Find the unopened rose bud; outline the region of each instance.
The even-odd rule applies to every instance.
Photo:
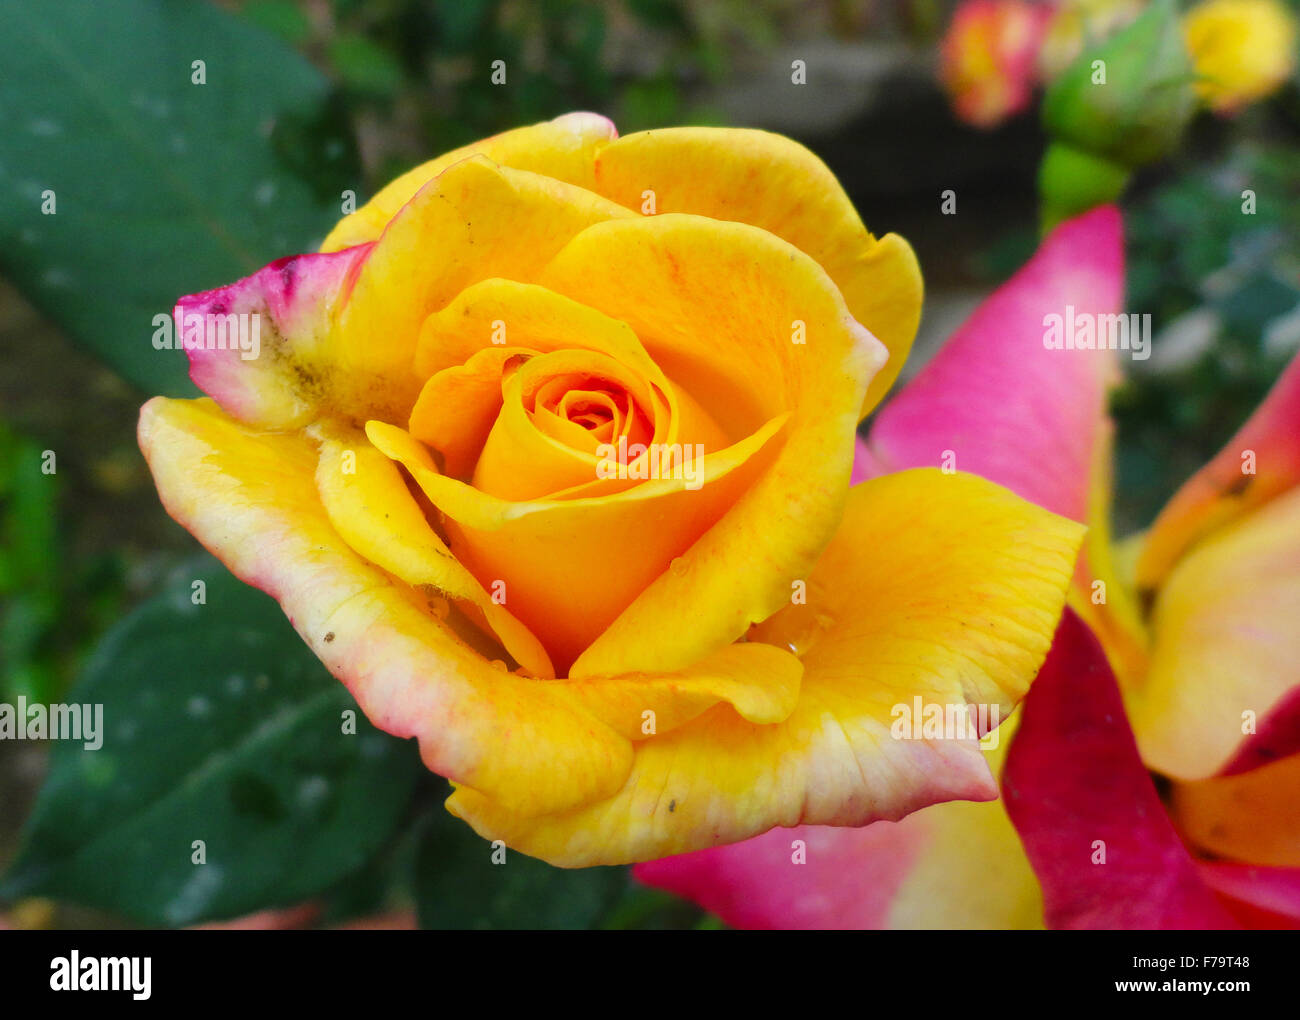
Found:
[[[1196,106],[1194,75],[1173,0],[1155,0],[1139,18],[1100,45],[1084,51],[1050,88],[1043,103],[1043,123],[1053,142],[1039,176],[1044,212],[1054,215],[1053,223],[1118,197],[1131,170],[1166,156],[1177,144]],[[1098,172],[1090,183],[1085,172],[1090,168]]]

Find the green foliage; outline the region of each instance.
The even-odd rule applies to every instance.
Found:
[[[57,476],[41,472],[42,450],[34,443],[18,436],[0,425],[0,701],[23,696],[37,700],[48,700],[59,687],[55,665],[45,649],[64,605],[59,585],[59,554],[55,512]]]
[[[349,147],[344,134],[324,135],[329,83],[309,63],[261,30],[204,3],[160,4],[137,0],[100,5],[51,0],[41,5],[5,4],[0,10],[0,132],[6,140],[0,168],[0,265],[42,311],[133,383],[150,392],[192,395],[183,354],[153,348],[154,316],[170,313],[177,297],[230,282],[287,253],[310,249],[336,220]],[[290,132],[295,152],[310,152],[319,179],[310,181],[284,159],[277,135]],[[325,199],[318,175],[333,176],[332,199]],[[202,60],[203,85],[192,62]],[[42,211],[53,200],[53,215]]]
[[[426,928],[475,929],[517,928],[534,929],[568,929],[596,927],[600,919],[609,913],[628,881],[625,869],[608,867],[564,870],[478,838],[466,824],[439,807],[428,814],[417,857],[415,891],[420,925]]]
[[[0,896],[52,895],[152,924],[178,926],[293,903],[319,893],[364,866],[399,828],[421,767],[413,747],[376,731],[362,716],[344,687],[327,675],[269,598],[239,583],[207,557],[179,572],[167,590],[131,614],[108,634],[67,701],[103,707],[102,747],[88,750],[81,742],[58,742],[51,756],[50,773],[25,831],[23,850],[0,890]],[[195,863],[196,841],[203,841],[204,862]]]
[[[1300,192],[1294,141],[1240,142],[1212,160],[1184,161],[1176,174],[1126,207],[1128,309],[1152,314],[1154,322],[1168,324],[1188,315],[1199,316],[1209,325],[1205,345],[1171,367],[1133,372],[1131,382],[1115,396],[1114,410],[1119,426],[1118,513],[1122,531],[1145,525],[1182,480],[1213,455],[1258,404],[1296,350],[1300,308]],[[1255,211],[1247,214],[1246,190],[1252,192]]]

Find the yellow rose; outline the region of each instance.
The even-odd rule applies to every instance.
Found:
[[[750,130],[674,129],[618,137],[604,117],[575,113],[460,149],[405,174],[335,228],[319,253],[282,260],[233,285],[181,300],[175,311],[197,383],[214,399],[150,401],[142,411],[139,436],[167,510],[243,579],[273,594],[315,653],[383,730],[418,739],[424,763],[456,784],[447,806],[484,836],[565,866],[628,862],[724,843],[797,822],[858,825],[952,797],[991,799],[997,791],[975,739],[891,741],[891,706],[914,700],[1012,709],[1045,657],[1080,539],[1080,528],[973,476],[921,469],[849,487],[856,426],[896,376],[918,324],[922,285],[912,249],[898,236],[872,237],[829,170],[807,150],[782,137]]]
[[[1273,92],[1291,75],[1295,67],[1297,40],[1296,22],[1292,14],[1278,0],[1209,0],[1190,11],[1184,20],[1184,33],[1198,78],[1197,89],[1204,102],[1216,112],[1230,113]]]

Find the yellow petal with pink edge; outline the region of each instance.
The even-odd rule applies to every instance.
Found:
[[[548,121],[508,131],[454,150],[418,166],[390,182],[366,204],[341,220],[323,242],[320,251],[330,252],[376,239],[394,216],[424,185],[453,164],[476,154],[485,156],[498,164],[547,176],[588,189],[592,188],[594,156],[600,147],[618,136],[612,122],[598,114],[579,112],[564,115]]]
[[[1126,703],[1143,760],[1151,768],[1177,779],[1194,780],[1212,776],[1229,763],[1246,737],[1244,730],[1247,719],[1262,720],[1296,683],[1296,664],[1300,658],[1300,494],[1298,487],[1201,541],[1178,562],[1161,587],[1150,623],[1153,643],[1146,681],[1127,692]]]
[[[1214,856],[1258,865],[1300,868],[1300,759],[1300,755],[1294,755],[1237,775],[1216,777],[1195,782],[1174,784],[1171,802],[1171,814],[1182,835],[1189,843]]]
[[[750,435],[778,416],[789,415],[773,465],[738,495],[725,517],[682,556],[677,569],[636,590],[636,601],[580,656],[571,676],[681,669],[740,637],[751,624],[769,616],[788,601],[791,580],[809,570],[837,527],[848,488],[857,415],[865,388],[887,355],[881,344],[851,317],[837,288],[820,266],[788,243],[756,227],[688,215],[670,214],[598,225],[577,236],[549,265],[538,282],[628,324],[676,387],[713,413],[718,426],[733,438]]]
[[[513,812],[470,784],[459,784],[447,806],[487,838],[499,838],[526,853],[566,866],[619,863],[669,855],[752,837],[775,826],[809,824],[862,825],[950,799],[992,799],[997,789],[972,732],[945,739],[894,739],[895,706],[914,704],[1012,706],[1022,697],[1047,654],[1083,530],[981,479],[926,469],[884,476],[853,488],[841,527],[808,580],[806,605],[795,604],[751,638],[791,643],[805,666],[798,702],[787,720],[758,726],[722,704],[662,736],[637,744],[635,764],[622,790],[611,798],[572,811],[529,817]]]
[[[487,789],[518,810],[559,810],[611,794],[621,787],[632,761],[631,744],[603,723],[558,695],[550,684],[495,668],[456,636],[444,622],[427,610],[425,598],[360,557],[331,526],[316,489],[317,444],[301,435],[259,433],[237,424],[208,400],[184,401],[155,398],[142,409],[139,437],[166,509],[239,577],[273,596],[317,657],[348,687],[369,719],[386,732],[418,739],[425,765],[440,774]]]
[[[923,290],[919,265],[908,243],[896,234],[873,238],[832,172],[815,154],[787,137],[752,129],[690,127],[651,130],[627,135],[601,148],[596,157],[596,189],[631,209],[644,210],[651,191],[656,213],[690,213],[755,225],[773,233],[805,252],[822,266],[839,287],[852,315],[885,345],[889,361],[873,379],[860,407],[863,416],[880,401],[902,368],[919,324]]]

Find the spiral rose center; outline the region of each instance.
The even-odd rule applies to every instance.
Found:
[[[646,442],[653,430],[649,415],[626,389],[616,381],[586,374],[565,374],[548,378],[524,397],[524,405],[533,422],[540,430],[557,438],[557,426],[564,424],[583,430],[587,436],[581,437],[569,430],[564,430],[568,444],[586,450],[591,443],[606,444],[625,438],[630,442]]]

